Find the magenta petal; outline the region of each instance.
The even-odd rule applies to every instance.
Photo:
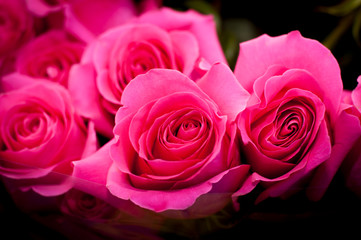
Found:
[[[219,118],[210,113],[217,110],[216,106],[212,103],[194,94],[186,92],[175,93],[143,106],[134,116],[129,129],[130,133],[130,139],[134,147],[140,156],[144,158],[164,158],[170,160],[181,159],[189,157],[199,157],[204,148],[201,148],[195,151],[196,145],[200,147],[207,143],[204,141],[210,136],[208,131],[212,129],[213,124],[220,126],[222,125]],[[178,136],[174,136],[175,129],[171,130],[169,129],[174,123],[173,128],[180,127],[180,123],[187,121],[187,117],[193,116],[194,120],[200,124],[200,131],[198,137],[190,141],[186,141]],[[189,154],[183,153],[181,148],[187,149],[191,151]],[[225,116],[223,116],[221,121],[225,120]],[[175,154],[178,149],[180,154]],[[177,135],[181,133],[181,131],[177,131]],[[183,143],[178,145],[179,141]],[[173,155],[168,157],[167,154]],[[122,113],[121,109],[118,113]]]
[[[257,96],[256,100],[251,101],[251,103],[257,104],[260,100],[264,100],[263,98],[265,94],[265,89],[266,83],[270,81],[275,81],[272,79],[278,79],[282,78],[282,74],[288,69],[284,67],[279,65],[273,65],[269,67],[268,67],[265,73],[254,81],[253,88],[253,92],[255,96]],[[286,82],[283,82],[283,84],[287,84],[287,80]],[[271,91],[272,93],[275,91]],[[267,101],[265,101],[266,105]]]
[[[179,72],[175,70],[163,69],[153,69],[144,74],[140,75],[135,78],[129,83],[127,87],[124,91],[122,95],[121,104],[125,106],[126,108],[122,110],[132,112],[136,111],[146,104],[159,98],[178,92],[191,92],[207,98],[200,88],[191,80],[186,76]],[[138,96],[141,95],[142,97],[136,98],[133,96]],[[116,123],[119,117],[116,116]]]
[[[135,6],[132,0],[101,0],[103,1],[95,0],[78,0],[71,4],[71,8],[74,15],[76,15],[77,19],[93,33],[96,35],[98,35],[108,29],[124,23],[128,21],[135,16],[136,12]]]
[[[2,159],[6,159],[8,160],[2,162],[0,169],[1,174],[7,177],[15,179],[24,179],[37,178],[45,176],[51,172],[53,170],[54,166],[46,168],[41,168],[35,167],[31,165],[22,163],[16,163],[17,159],[22,158],[29,158],[29,155],[27,151],[23,155],[12,152],[2,152],[0,155],[1,160]],[[29,159],[32,160],[32,158]],[[36,157],[35,160],[37,159]]]
[[[245,109],[247,102],[249,98],[249,94],[239,83],[227,65],[220,63],[218,63],[213,65],[209,71],[197,82],[198,86],[206,93],[216,102],[222,113],[229,116],[229,120],[233,121],[239,113]]]
[[[18,90],[1,95],[1,107],[0,114],[5,122],[1,124],[2,141],[8,146],[2,150],[0,159],[5,160],[1,167],[5,174],[12,177],[19,178],[22,172],[24,178],[37,178],[43,176],[61,163],[67,162],[71,158],[78,158],[81,154],[86,135],[85,129],[82,122],[74,121],[73,116],[74,112],[71,106],[70,97],[62,86],[47,81],[42,84],[35,84]],[[28,136],[20,134],[18,128],[24,123],[36,119],[40,122],[37,130]],[[76,141],[78,145],[75,149],[72,141]],[[15,132],[16,137],[11,137],[11,131]],[[26,167],[34,170],[31,171],[24,170]],[[14,165],[19,164],[19,170],[18,168]],[[24,129],[21,131],[27,131],[30,129]],[[20,75],[11,75],[14,76],[22,76]],[[19,121],[15,121],[18,117]]]
[[[106,180],[110,166],[111,166],[112,162],[109,151],[110,147],[114,140],[111,140],[105,145],[93,154],[83,159],[73,162],[74,168],[72,176],[76,188],[100,198],[105,199],[108,193],[106,186]]]
[[[198,43],[200,50],[200,56],[205,58],[208,62],[212,64],[217,62],[221,62],[225,63],[227,62],[223,53],[221,46],[219,42],[213,17],[210,15],[203,15],[195,11],[191,10],[185,12],[181,12],[168,8],[164,7],[159,10],[151,11],[144,14],[135,20],[135,22],[144,23],[149,23],[154,24],[168,31],[179,30],[184,30],[188,31],[194,35],[198,41]]]
[[[84,148],[82,156],[82,158],[84,158],[96,152],[98,148],[98,140],[95,129],[94,124],[94,123],[90,121],[88,124],[88,128],[87,139]]]
[[[345,104],[349,105],[353,105],[352,95],[352,91],[348,89],[344,89],[343,91],[342,98],[342,103]],[[342,105],[341,103],[341,107],[342,109]]]
[[[358,82],[358,84],[356,88],[351,92],[351,96],[353,103],[358,110],[361,111],[361,76],[359,76],[357,80]]]
[[[194,159],[196,160],[171,161],[164,160],[160,159],[154,159],[152,160],[148,160],[146,166],[152,170],[156,175],[146,174],[146,176],[152,179],[164,181],[166,180],[173,181],[180,181],[192,175],[198,169],[193,166],[198,167],[200,160]]]
[[[110,192],[115,196],[125,200],[130,200],[139,206],[157,212],[162,212],[166,210],[183,210],[188,208],[193,205],[200,196],[207,193],[212,190],[214,184],[220,182],[223,177],[229,172],[227,171],[221,173],[209,180],[198,185],[183,189],[175,190],[158,191],[156,190],[145,190],[134,188],[129,181],[127,174],[125,174],[120,171],[113,165],[110,169],[108,177],[107,186]],[[242,173],[241,177],[244,177]]]
[[[289,195],[291,191],[292,192],[298,189],[297,186],[302,180],[310,175],[315,168],[319,166],[324,162],[328,160],[331,154],[331,147],[330,140],[325,121],[320,127],[317,137],[312,147],[302,161],[297,165],[290,171],[284,175],[279,178],[274,179],[270,181],[275,183],[262,192],[257,199],[257,202],[263,201],[265,199],[269,197],[280,197],[285,195]],[[267,181],[266,179],[254,179],[256,180]]]
[[[33,78],[26,75],[23,75],[17,72],[15,72],[8,75],[4,76],[3,76],[0,82],[0,92],[6,92],[19,89],[35,83],[39,81],[45,81],[47,80],[37,79]]]
[[[69,176],[65,175],[55,172],[51,172],[51,173],[44,177],[40,179],[32,179],[28,181],[30,183],[34,181],[33,186],[31,186],[31,189],[43,196],[57,196],[63,194],[69,190],[74,186],[72,178]],[[37,184],[38,181],[41,184]]]
[[[340,101],[343,87],[341,78],[339,65],[328,49],[318,42],[314,40],[303,38],[298,31],[293,31],[286,35],[275,37],[271,37],[267,35],[263,35],[257,38],[240,44],[240,51],[234,72],[237,78],[247,91],[252,92],[252,88],[255,80],[264,74],[271,65],[280,65],[290,69],[303,69],[312,74],[319,84],[321,89],[325,89],[326,95],[324,100],[326,106],[330,111],[332,117],[336,116]]]
[[[93,33],[77,19],[76,15],[73,12],[70,5],[65,5],[64,11],[65,19],[64,26],[65,24],[65,29],[76,36],[83,41],[89,43],[93,40],[95,39],[95,34]]]
[[[114,135],[112,132],[114,123],[112,118],[109,114],[105,112],[101,105],[99,92],[96,87],[94,67],[90,64],[81,64],[73,66],[69,74],[69,78],[68,87],[75,107],[79,114],[83,116],[92,120],[95,125],[95,129],[104,135],[110,138]]]
[[[258,174],[254,172],[248,176],[244,181],[238,190],[233,193],[232,197],[236,199],[237,197],[245,195],[251,192],[260,182],[263,177]]]
[[[61,10],[63,8],[63,4],[60,3],[55,5],[46,4],[45,1],[39,0],[25,0],[26,5],[29,10],[30,11],[36,15],[42,17],[43,17],[49,14],[50,13]]]
[[[301,89],[312,92],[312,95],[316,96],[321,99],[323,98],[323,91],[318,84],[317,80],[312,77],[308,71],[297,69],[291,69],[286,71],[280,76],[272,77],[265,82],[264,89],[264,93],[265,101],[268,102],[278,94],[283,90],[281,89],[287,89],[291,90],[296,89]],[[307,94],[308,97],[311,94]]]
[[[129,125],[132,119],[132,115],[122,118],[114,128],[114,132],[116,137],[113,143],[110,147],[110,154],[112,159],[119,169],[123,172],[129,173],[131,172],[132,164],[136,157],[136,154],[129,138]]]
[[[177,211],[169,210],[164,212],[165,216],[180,218],[195,218],[206,217],[220,210],[227,204],[231,202],[233,196],[232,195],[243,183],[246,178],[247,178],[249,169],[249,165],[239,165],[219,174],[223,176],[219,181],[214,183],[211,191],[206,194],[200,196],[192,206],[188,208],[184,211]]]
[[[347,113],[344,109],[340,115],[335,124],[334,128],[334,144],[333,144],[330,158],[321,165],[317,170],[314,175],[309,187],[308,186],[307,193],[309,198],[315,201],[320,200],[326,191],[331,181],[348,153],[356,141],[361,135],[361,128],[358,117]]]
[[[118,106],[120,105],[120,100],[117,93],[114,92],[115,84],[110,82],[113,80],[109,79],[109,72],[107,69],[103,69],[97,73],[96,81],[97,85],[97,88],[99,92],[106,101],[110,101],[109,102]]]
[[[301,162],[288,172],[283,175],[276,178],[270,179],[263,176],[254,171],[246,180],[239,190],[235,192],[234,196],[238,196],[245,195],[252,191],[258,184],[262,182],[270,184],[265,191],[262,192],[258,197],[256,201],[260,202],[264,200],[269,197],[278,197],[283,196],[298,189],[299,189],[297,185],[301,183],[303,179],[307,177],[311,174],[313,170],[328,159],[331,153],[331,147],[327,129],[325,122],[322,123],[319,132],[313,147],[304,158]]]
[[[65,12],[65,21],[66,29],[87,42],[89,42],[95,37],[108,29],[127,22],[135,16],[136,10],[132,1],[128,0],[105,0],[101,1],[95,0],[78,0],[68,5]]]
[[[199,56],[199,47],[197,41],[194,37],[193,35],[186,31],[171,31],[170,34],[175,53],[176,53],[176,58],[182,59],[182,63],[181,64],[183,68],[184,69],[181,69],[183,73],[189,76],[193,70],[196,64],[196,62]]]
[[[123,121],[119,121],[116,126],[115,129],[114,133],[120,137],[121,139],[124,136],[120,134],[120,131],[122,131],[127,140],[131,142],[133,147],[137,152],[140,156],[146,158],[146,157],[145,153],[141,151],[146,149],[140,149],[140,144],[142,135],[144,130],[145,120],[146,119],[148,118],[149,112],[153,106],[153,104],[152,103],[144,105],[140,110],[139,108],[138,112],[133,116],[132,117],[131,122],[128,122],[127,125],[124,125]],[[121,108],[118,112],[118,118],[123,110]],[[116,129],[120,129],[119,131]]]
[[[249,155],[248,161],[252,167],[253,171],[257,172],[259,174],[268,178],[277,178],[290,171],[295,165],[296,164],[284,162],[279,160],[268,157],[259,151],[259,149],[251,142],[245,146],[245,152],[246,150],[248,157]]]

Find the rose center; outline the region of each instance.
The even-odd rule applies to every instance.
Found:
[[[32,148],[38,146],[43,140],[45,136],[44,127],[46,121],[47,121],[41,113],[35,113],[28,116],[26,115],[19,116],[19,118],[15,120],[14,124],[11,130],[11,135],[15,142],[17,142],[18,150],[25,147],[28,148]]]
[[[14,151],[19,151],[25,148],[36,148],[51,137],[54,129],[52,127],[54,120],[50,114],[44,109],[42,107],[30,104],[23,105],[19,104],[10,110],[10,112],[4,120],[4,126],[6,126],[6,132],[5,130],[2,136],[5,144],[6,149],[10,149]]]
[[[157,136],[152,145],[151,153],[150,155],[152,159],[183,160],[186,159],[197,159],[209,154],[210,148],[207,147],[209,142],[213,142],[213,138],[211,136],[211,126],[209,118],[204,112],[197,109],[185,108],[174,112],[159,119],[159,126],[153,128],[149,136]]]
[[[179,138],[187,141],[195,138],[197,135],[201,126],[201,123],[197,121],[193,120],[190,120],[183,122],[176,133],[176,136]]]
[[[126,53],[125,55],[121,55],[121,59],[118,60],[117,66],[117,70],[119,82],[121,89],[124,89],[127,84],[134,78],[139,75],[145,73],[151,69],[156,68],[167,68],[169,69],[176,68],[174,65],[174,61],[172,53],[166,50],[168,48],[159,41],[155,39],[147,39],[149,40],[135,41],[130,43],[127,47]]]
[[[30,135],[36,133],[39,128],[41,120],[37,117],[35,118],[29,119],[25,119],[24,121],[18,129],[18,133],[22,136],[25,137]]]
[[[56,78],[59,74],[59,69],[55,66],[48,66],[46,69],[46,75],[50,78]]]
[[[166,67],[161,59],[167,57],[160,53],[163,52],[159,46],[158,48],[150,43],[146,42],[134,42],[129,45],[129,54],[126,61],[130,64],[124,69],[121,71],[128,72],[127,77],[128,75],[131,79],[135,77],[140,74],[142,74],[149,70],[153,68],[164,68]]]
[[[82,198],[82,206],[87,209],[91,209],[95,207],[96,207],[96,200],[93,196],[85,194],[84,195]]]
[[[301,117],[295,113],[292,113],[286,117],[284,121],[280,123],[282,125],[278,128],[277,133],[277,138],[280,139],[286,139],[290,137],[291,137],[297,133],[302,123],[300,119]]]

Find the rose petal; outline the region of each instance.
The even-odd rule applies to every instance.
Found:
[[[182,59],[182,62],[177,64],[177,65],[182,66],[181,71],[185,74],[189,76],[194,69],[195,67],[196,62],[199,56],[199,48],[198,43],[196,38],[188,32],[186,31],[172,31],[169,33],[172,40],[172,43],[174,47],[174,50],[176,54],[176,59]]]
[[[64,86],[67,87],[69,69],[72,65],[79,62],[84,48],[84,44],[80,42],[72,40],[64,31],[58,30],[51,30],[35,38],[20,50],[17,57],[15,65],[17,72],[37,78],[43,78],[51,81],[58,82]]]
[[[136,10],[132,1],[128,0],[124,0],[120,1],[116,0],[105,0],[101,1],[95,0],[77,0],[66,6],[65,16],[66,14],[65,23],[66,29],[79,37],[84,41],[89,42],[96,36],[108,29],[124,23],[128,21],[136,15]]]
[[[110,169],[108,177],[108,183],[107,187],[112,194],[122,199],[127,200],[129,199],[136,204],[140,206],[156,212],[161,212],[167,210],[182,210],[188,208],[193,205],[199,196],[212,190],[213,184],[221,181],[222,179],[229,171],[223,172],[203,183],[184,189],[163,191],[151,190],[143,190],[132,187],[128,179],[127,175],[123,173],[113,166]],[[238,177],[243,178],[243,174],[239,174]],[[177,198],[177,202],[173,200]]]
[[[91,194],[102,199],[106,199],[107,194],[106,183],[106,179],[108,171],[112,163],[110,156],[110,147],[114,142],[114,140],[111,140],[101,148],[93,154],[92,154],[87,157],[77,161],[72,162],[74,167],[73,174],[72,174],[75,186],[78,189]]]
[[[209,116],[208,113],[213,111],[208,108],[214,107],[214,105],[190,93],[175,93],[163,98],[162,98],[153,104],[149,104],[142,108],[135,115],[132,121],[130,128],[131,135],[130,136],[132,143],[135,148],[143,158],[147,158],[153,155],[153,151],[161,150],[152,145],[146,144],[141,144],[144,140],[152,142],[156,142],[153,139],[149,140],[148,137],[151,136],[158,138],[158,130],[157,126],[160,127],[164,124],[165,118],[173,116],[173,118],[175,113],[184,112],[186,108],[193,109],[203,116],[208,124],[214,121],[219,122],[218,117]],[[150,131],[148,135],[141,136],[140,134],[146,134],[145,131]],[[161,156],[155,156],[156,159]],[[173,113],[173,115],[169,115],[169,113]],[[213,126],[209,126],[210,130]],[[172,158],[177,158],[177,155]]]
[[[71,177],[67,175],[65,175],[55,172],[51,172],[51,173],[39,179],[33,179],[27,180],[27,182],[20,188],[24,190],[24,192],[28,188],[23,186],[30,185],[30,189],[43,196],[49,197],[53,196],[57,196],[63,194],[68,191],[73,187],[73,181]]]
[[[330,138],[325,121],[320,127],[317,137],[314,142],[312,147],[302,161],[291,170],[282,176],[271,180],[276,183],[269,187],[258,196],[256,202],[262,201],[268,197],[279,197],[293,191],[297,190],[296,185],[305,178],[309,176],[313,170],[324,162],[328,160],[331,154],[331,149]],[[258,178],[258,180],[263,180],[265,179]],[[253,179],[257,181],[257,178]]]
[[[352,91],[351,96],[353,103],[358,110],[360,111],[361,109],[361,77],[360,75],[357,79],[358,84],[354,90]]]
[[[253,156],[248,158],[248,163],[252,166],[252,170],[263,176],[264,176],[270,179],[277,178],[283,175],[291,170],[295,165],[294,163],[289,163],[281,161],[280,160],[268,157],[261,152],[260,151],[252,142],[249,142],[245,147],[245,153],[246,151],[248,156]]]
[[[19,73],[15,72],[4,76],[3,76],[0,82],[0,91],[3,92],[7,92],[15,90],[28,86],[37,82],[38,81],[46,81],[42,79],[36,79]]]
[[[221,46],[219,42],[213,17],[210,15],[203,15],[195,11],[191,10],[184,12],[180,12],[169,8],[164,7],[159,10],[151,11],[143,14],[138,18],[133,20],[134,22],[143,23],[149,23],[154,24],[168,31],[179,30],[186,30],[190,32],[195,36],[198,41],[200,52],[200,56],[204,57],[207,61],[211,64],[218,62],[226,63],[227,62],[223,53]],[[209,51],[210,48],[213,51]]]
[[[95,153],[98,148],[98,140],[95,129],[94,124],[94,123],[90,121],[88,124],[88,128],[87,139],[81,158],[84,158],[94,153]]]
[[[96,88],[95,81],[95,75],[94,70],[91,64],[83,64],[79,65],[74,65],[71,70],[69,74],[69,80],[68,87],[75,107],[79,113],[81,115],[92,120],[94,122],[96,130],[107,137],[111,138],[113,135],[112,131],[114,123],[110,115],[104,112],[104,110],[101,105],[100,98],[99,94]]]
[[[292,69],[286,71],[280,76],[272,77],[265,82],[264,89],[264,93],[265,103],[271,101],[277,94],[282,93],[282,89],[288,90],[289,89],[303,89],[310,92],[322,100],[324,96],[323,90],[321,90],[317,82],[307,71],[298,69]]]
[[[133,162],[136,158],[136,152],[133,147],[129,139],[129,125],[132,119],[131,114],[121,120],[114,128],[115,139],[114,143],[110,148],[110,154],[112,159],[116,165],[121,171],[127,173],[131,173],[133,166]]]
[[[354,145],[356,141],[361,135],[361,128],[360,123],[358,117],[347,113],[344,109],[338,118],[334,127],[334,143],[332,147],[331,154],[330,158],[326,161],[319,167],[317,169],[307,190],[308,197],[314,201],[320,200],[328,188],[329,185],[336,173],[339,169],[345,157],[350,150]]]
[[[240,112],[245,109],[249,96],[248,92],[240,85],[235,77],[231,71],[226,64],[218,63],[213,65],[209,71],[197,82],[198,86],[214,100],[217,104],[223,114],[229,116],[229,121],[233,121]]]
[[[118,112],[116,116],[116,122],[118,122],[120,117],[127,113],[136,111],[146,104],[159,98],[178,92],[191,92],[195,94],[200,95],[206,99],[210,99],[202,91],[194,82],[184,75],[175,70],[163,69],[153,69],[144,74],[138,76],[129,83],[127,87],[124,91],[122,97],[121,104],[127,107],[121,108]],[[138,96],[141,92],[142,98],[134,98],[134,96]]]
[[[252,87],[255,80],[266,72],[268,67],[274,65],[280,65],[290,69],[303,69],[309,71],[319,84],[320,88],[324,90],[326,95],[324,100],[327,110],[328,108],[332,117],[335,119],[339,104],[342,92],[342,81],[340,75],[340,69],[337,62],[328,49],[315,40],[307,39],[302,37],[299,32],[294,31],[288,34],[276,37],[271,37],[264,35],[255,39],[240,44],[240,51],[234,72],[237,78],[248,92],[253,92]]]
[[[248,175],[249,165],[241,165],[228,169],[222,179],[219,180],[219,182],[213,184],[212,190],[208,193],[200,196],[193,205],[188,208],[184,211],[180,211],[168,210],[163,212],[164,215],[169,217],[176,218],[186,218],[184,219],[206,217],[214,213],[220,209],[222,209],[230,202],[232,193],[242,184]]]
[[[65,90],[60,85],[47,82],[42,84],[38,83],[30,85],[16,91],[10,92],[1,96],[2,107],[0,115],[3,116],[3,124],[11,118],[25,111],[31,114],[40,112],[45,113],[46,122],[46,137],[42,140],[42,144],[36,148],[32,147],[21,147],[21,149],[8,149],[2,153],[7,156],[6,159],[34,167],[47,168],[60,160],[53,159],[58,155],[58,159],[62,159],[63,156],[71,157],[73,153],[68,154],[65,144],[68,134],[75,133],[76,139],[81,139],[78,126],[73,127],[72,124],[73,111],[69,96]],[[2,126],[2,134],[6,134],[12,130],[11,125]],[[4,136],[1,138],[6,141],[14,137]],[[44,99],[47,99],[51,104],[50,106]],[[12,75],[13,78],[21,75]],[[65,155],[60,156],[59,152]],[[78,151],[74,151],[75,156]],[[17,77],[12,79],[16,81]],[[64,134],[55,134],[59,132]],[[8,143],[9,147],[12,144]],[[26,107],[28,110],[24,111]],[[49,152],[50,149],[54,150]]]

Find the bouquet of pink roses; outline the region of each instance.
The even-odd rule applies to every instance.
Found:
[[[214,216],[229,208],[235,213],[245,207],[240,200],[258,189],[255,203],[271,198],[286,198],[300,192],[313,201],[320,200],[327,190],[336,173],[342,170],[347,187],[361,197],[361,154],[358,146],[361,140],[361,86],[351,91],[344,90],[338,63],[329,50],[317,41],[303,37],[298,31],[275,37],[264,35],[241,43],[234,70],[229,66],[221,46],[213,17],[193,10],[179,11],[161,5],[158,1],[146,0],[135,3],[129,0],[65,0],[52,2],[37,0],[4,1],[0,2],[0,172],[7,190],[18,206],[28,212],[47,211],[57,212],[64,218],[59,231],[66,231],[70,239],[88,235],[91,239],[144,237],[158,239],[157,232],[173,219],[181,219],[189,223]],[[50,215],[44,219],[51,226],[51,219]]]

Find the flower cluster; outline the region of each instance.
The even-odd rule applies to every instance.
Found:
[[[263,35],[240,44],[238,57],[234,70],[229,67],[221,47],[213,18],[191,10],[181,12],[163,6],[157,1],[104,0],[100,1],[64,0],[54,2],[37,0],[0,1],[0,91],[0,173],[7,185],[23,191],[32,191],[41,196],[63,198],[58,208],[66,214],[87,218],[114,217],[115,209],[129,215],[143,211],[181,218],[196,218],[208,216],[219,211],[232,201],[237,208],[237,200],[258,187],[262,189],[256,201],[260,202],[269,197],[287,197],[302,190],[311,200],[320,200],[337,172],[342,171],[348,188],[361,196],[361,155],[359,146],[361,139],[361,85],[350,91],[343,89],[339,65],[329,50],[317,41],[303,37],[298,31],[275,37]]]

